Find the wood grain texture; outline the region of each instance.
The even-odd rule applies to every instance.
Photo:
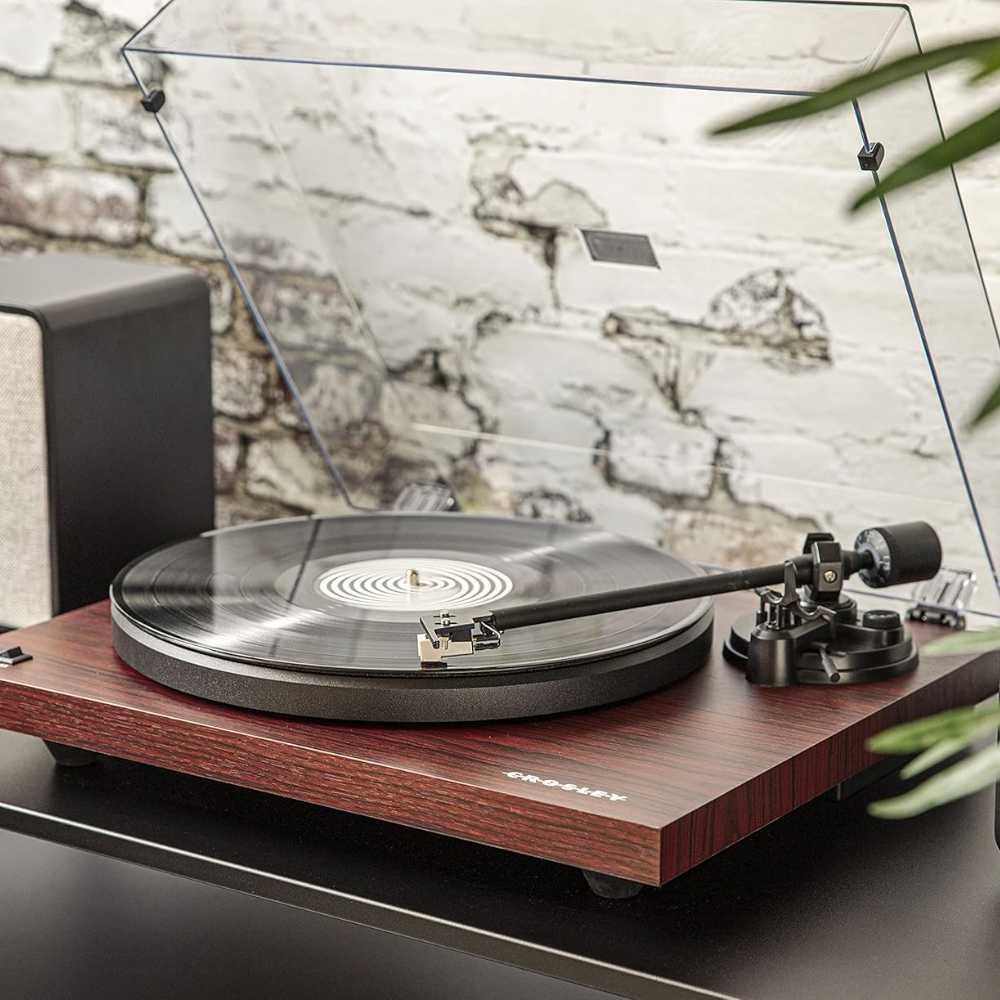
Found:
[[[756,689],[721,658],[721,639],[734,615],[753,607],[753,597],[732,595],[717,601],[716,650],[707,668],[663,691],[616,706],[552,718],[472,725],[399,726],[309,721],[221,706],[168,690],[134,672],[112,653],[109,607],[103,602],[3,637],[5,645],[22,645],[35,659],[0,671],[0,726],[70,745],[425,829],[652,884],[661,884],[859,772],[875,760],[863,747],[865,737],[895,722],[997,693],[998,655],[925,659],[914,674],[883,683],[841,688]],[[626,797],[613,800],[507,777],[513,771]],[[941,633],[934,626],[915,626],[918,643]]]

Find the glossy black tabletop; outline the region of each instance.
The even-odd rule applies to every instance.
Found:
[[[567,991],[569,982],[587,989],[552,995],[590,997],[593,989],[626,996],[672,997],[720,994],[753,1000],[981,998],[995,996],[1000,976],[1000,855],[994,839],[992,793],[965,800],[911,821],[893,824],[867,818],[864,802],[892,789],[892,778],[843,802],[818,800],[657,891],[617,903],[593,896],[576,870],[134,764],[109,760],[81,769],[57,769],[40,741],[0,733],[0,826],[325,914],[323,931],[294,929],[293,910],[225,893],[224,916],[205,925],[192,961],[208,961],[212,941],[232,942],[235,926],[247,920],[280,952],[290,940],[327,940],[327,947],[300,948],[295,952],[302,968],[318,961],[316,976],[330,973],[321,956],[345,954],[355,972],[368,962],[383,977],[396,967],[357,935],[370,932],[417,949],[399,969],[395,996],[426,988],[428,976],[464,976],[484,992],[465,995],[546,995],[540,985]],[[0,853],[0,890],[5,894],[4,921],[19,928],[20,952],[59,945],[75,924],[66,920],[66,906],[80,907],[76,883],[48,941],[26,934],[27,914],[42,906],[30,890],[32,863],[16,861],[28,841],[4,837],[19,847]],[[183,924],[184,908],[170,905],[170,886],[149,890],[150,922],[169,937]],[[40,861],[36,866],[39,893],[69,891]],[[457,953],[483,969],[457,973],[440,957]],[[80,932],[100,935],[100,929],[83,908]],[[90,888],[114,908],[115,898],[105,892],[105,875]],[[353,972],[345,996],[366,995]],[[531,987],[504,977],[531,973]]]

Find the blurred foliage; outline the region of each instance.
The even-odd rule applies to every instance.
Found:
[[[961,64],[972,68],[968,83],[976,87],[1000,72],[1000,35],[989,35],[944,45],[895,60],[871,71],[847,76],[826,89],[800,100],[779,104],[761,112],[717,127],[712,134],[723,135],[784,123],[816,115],[934,70]],[[855,198],[850,207],[851,212],[890,193],[942,172],[951,170],[954,165],[1000,143],[1000,106],[969,123],[953,134],[927,146],[882,176],[875,174],[875,185]],[[984,397],[970,421],[973,427],[1000,408],[1000,381]]]

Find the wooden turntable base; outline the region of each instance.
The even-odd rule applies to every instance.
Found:
[[[897,722],[997,694],[998,654],[924,658],[915,673],[881,683],[846,687],[756,688],[721,657],[721,643],[734,616],[755,607],[753,595],[737,594],[717,599],[714,653],[706,668],[660,692],[612,707],[529,721],[404,727],[323,722],[258,713],[203,701],[161,687],[127,667],[112,651],[108,604],[100,603],[0,637],[2,647],[19,645],[34,658],[0,670],[0,727],[55,742],[487,844],[650,885],[660,885],[867,768],[877,760],[864,749],[865,738]],[[914,625],[914,640],[925,643],[947,631],[936,626]]]

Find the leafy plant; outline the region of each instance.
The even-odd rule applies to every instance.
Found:
[[[966,750],[977,738],[1000,728],[1000,707],[960,708],[894,727],[870,739],[867,745],[871,751],[883,754],[918,754],[899,772],[902,778],[909,779]],[[903,795],[873,803],[868,808],[872,815],[890,819],[907,818],[995,784],[1000,778],[1000,745],[992,745],[980,750],[928,779]]]
[[[969,85],[978,85],[1000,73],[1000,35],[990,35],[947,44],[895,60],[874,70],[845,77],[828,88],[803,99],[777,105],[758,113],[720,126],[712,134],[723,135],[783,123],[819,114],[907,80],[953,64],[970,65]],[[918,754],[901,771],[902,778],[912,778],[966,750],[974,740],[1000,728],[1000,709],[961,708],[895,727],[872,738],[867,745],[871,751],[882,754]],[[880,178],[876,173],[876,184],[857,196],[849,207],[853,212],[895,191],[945,171],[980,152],[1000,144],[1000,107],[996,107],[951,135],[924,148]],[[891,819],[908,817],[989,786],[1000,780],[1000,746],[994,745],[977,752],[937,774],[901,796],[872,804],[868,810],[874,815]],[[923,651],[930,655],[985,652],[1000,649],[1000,627],[977,632],[962,632],[928,645]],[[969,424],[974,428],[1000,408],[1000,380],[984,397]]]
[[[756,114],[719,126],[713,130],[713,135],[725,135],[814,116],[931,71],[955,64],[967,64],[973,69],[968,84],[978,85],[1000,73],[1000,35],[989,35],[944,45],[894,60],[872,71],[845,77],[828,88],[803,99],[777,105]],[[956,164],[1000,143],[1000,110],[999,106],[942,140],[928,145],[882,177],[876,176],[876,184],[858,195],[850,206],[852,212],[895,191],[950,169]],[[1000,407],[1000,384],[999,380],[986,395],[969,423],[975,427]]]

